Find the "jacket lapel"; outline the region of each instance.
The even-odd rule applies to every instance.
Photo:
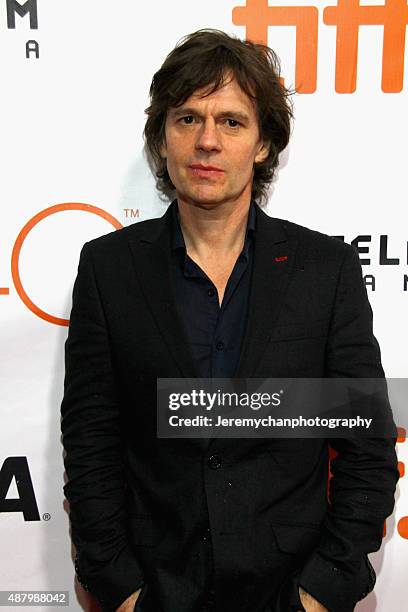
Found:
[[[145,225],[143,235],[130,238],[129,244],[134,260],[136,274],[142,290],[157,326],[169,351],[177,364],[180,371],[180,377],[193,378],[198,377],[198,373],[193,356],[186,337],[182,323],[177,311],[172,284],[171,253],[171,221],[173,202],[168,208],[164,216]]]
[[[257,216],[252,283],[249,306],[249,314],[239,362],[235,376],[244,378],[253,376],[259,361],[270,339],[273,327],[280,312],[290,276],[294,263],[297,241],[288,237],[283,221],[268,216],[256,205]]]

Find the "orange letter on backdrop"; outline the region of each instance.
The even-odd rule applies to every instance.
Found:
[[[234,7],[232,15],[234,25],[242,25],[246,27],[246,39],[268,45],[268,26],[272,25],[291,26],[296,26],[296,62],[295,89],[301,93],[313,93],[316,89],[317,67],[318,31],[318,9],[314,6],[280,6],[272,7],[268,5],[268,0],[246,0],[246,6]]]
[[[324,9],[324,24],[337,26],[336,53],[336,80],[335,88],[338,93],[353,93],[356,88],[356,81],[358,50],[359,25],[382,25],[384,29],[383,40],[382,79],[382,90],[387,93],[401,92],[403,84],[406,25],[408,24],[408,8],[406,0],[385,0],[385,5],[367,6],[360,6],[359,0],[338,0],[337,7],[328,7]]]

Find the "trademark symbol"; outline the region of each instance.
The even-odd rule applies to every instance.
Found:
[[[125,208],[123,209],[126,218],[139,218],[140,214],[140,213],[139,209],[129,208]]]

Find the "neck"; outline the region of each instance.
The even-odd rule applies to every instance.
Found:
[[[249,198],[246,202],[224,203],[220,204],[213,208],[203,208],[191,204],[178,197],[178,206],[180,223],[187,251],[190,256],[194,254],[200,258],[217,257],[224,257],[239,254],[243,247],[250,204]]]

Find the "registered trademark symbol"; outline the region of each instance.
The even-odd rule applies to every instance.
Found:
[[[51,519],[51,515],[48,513],[44,513],[42,516],[43,520],[45,521],[49,521]]]

